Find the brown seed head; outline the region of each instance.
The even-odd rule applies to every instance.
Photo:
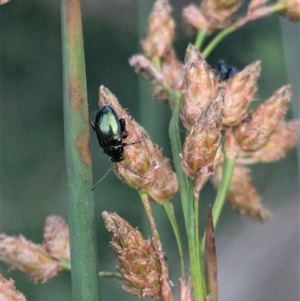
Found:
[[[151,92],[154,99],[159,100],[165,100],[169,98],[168,91],[172,90],[172,92],[181,91],[183,72],[183,67],[182,63],[178,60],[175,53],[173,49],[164,57],[160,61],[160,71],[155,67],[149,59],[142,55],[137,55],[133,56],[130,60],[130,65],[134,67],[135,71],[143,76],[147,80],[151,83]]]
[[[192,295],[192,287],[191,282],[184,278],[180,278],[179,280],[180,284],[180,301],[191,301],[193,300]]]
[[[174,36],[175,23],[174,22],[170,15],[171,13],[171,8],[167,0],[157,0],[154,5],[152,12],[149,18],[148,23],[147,33],[145,38],[142,42],[142,48],[146,56],[150,58],[161,58],[167,55],[171,49]]]
[[[111,106],[119,117],[125,119],[126,129],[128,136],[124,142],[127,143],[139,142],[125,147],[124,148],[124,160],[115,164],[115,171],[118,177],[119,177],[128,185],[136,189],[148,191],[151,187],[154,181],[154,171],[156,163],[151,156],[151,150],[154,146],[145,130],[129,116],[127,112],[122,108],[116,98],[108,89],[101,85],[100,90],[100,97],[99,106],[101,107],[106,104]]]
[[[234,26],[238,27],[238,28],[243,26],[247,23],[256,20],[267,16],[273,13],[273,11],[272,6],[265,6],[266,1],[268,0],[253,0],[248,4],[248,9],[246,15],[243,16],[238,19],[234,24]]]
[[[54,260],[46,251],[42,246],[33,243],[27,240],[23,236],[17,237],[11,237],[1,233],[0,238],[0,256],[1,260],[8,264],[11,268],[16,269],[23,272],[29,276],[33,281],[38,282],[45,282],[57,275],[60,269],[58,261]]]
[[[209,27],[207,22],[205,18],[197,6],[190,4],[183,9],[182,15],[183,21],[183,25],[187,34],[191,35],[195,34],[198,30],[205,29]]]
[[[253,0],[249,3],[248,8],[248,12],[254,11],[260,8],[265,5],[268,1],[269,0]]]
[[[233,14],[237,11],[240,6],[242,1],[240,0],[205,0],[201,3],[200,8],[200,10],[209,24],[209,27],[212,32],[216,29],[221,29],[226,27],[231,22]]]
[[[150,196],[155,202],[161,205],[165,202],[170,200],[177,191],[178,189],[178,183],[176,175],[172,170],[169,160],[162,155],[161,150],[160,152],[157,147],[152,153],[153,159],[157,162],[157,166],[155,169],[155,181],[149,192]]]
[[[158,84],[151,84],[151,90],[153,98],[159,100],[165,100],[169,98],[169,92],[171,89],[172,93],[181,92],[182,84],[183,73],[184,73],[183,65],[177,58],[175,53],[173,48],[165,58],[161,59],[161,73],[163,77],[163,81]]]
[[[69,229],[66,223],[61,217],[57,216],[50,216],[46,219],[46,223],[44,231],[44,242],[43,246],[50,255],[54,258],[60,261],[63,260],[70,260],[70,252]]]
[[[294,148],[299,138],[299,132],[300,130],[299,125],[300,125],[299,120],[294,120],[287,122],[281,122],[276,128],[276,129],[270,137],[267,143],[262,148],[257,151],[253,153],[248,157],[239,159],[239,162],[244,163],[251,164],[261,162],[272,162],[277,161],[285,157],[288,152],[293,148]],[[250,154],[243,154],[248,156]]]
[[[238,124],[247,117],[247,110],[251,102],[252,102],[257,91],[257,82],[260,72],[260,62],[256,61],[247,67],[230,78],[226,84],[224,95],[224,114],[223,125],[228,126],[234,126]]]
[[[25,296],[16,289],[14,284],[14,280],[10,279],[10,280],[5,279],[0,273],[0,300],[3,301],[26,301],[26,300]]]
[[[106,228],[111,234],[111,244],[115,252],[118,259],[118,268],[123,277],[127,280],[127,283],[122,286],[124,290],[134,295],[141,297],[152,298],[157,300],[161,300],[161,286],[160,282],[161,272],[161,267],[157,252],[154,248],[150,240],[145,240],[142,235],[138,230],[133,228],[130,224],[116,214],[104,211],[102,214]]]
[[[231,205],[233,209],[237,210],[240,214],[244,215],[264,221],[268,220],[270,216],[268,210],[263,207],[260,202],[260,199],[256,191],[251,182],[250,170],[242,166],[237,164],[234,168],[233,174],[226,200]],[[222,173],[222,165],[220,164],[217,168],[215,173],[212,178],[214,186],[218,189],[220,186],[221,179]]]
[[[206,110],[201,115],[198,121],[194,125],[186,138],[183,146],[182,161],[182,166],[183,170],[187,176],[195,180],[196,182],[195,194],[200,191],[201,188],[214,171],[215,167],[221,158],[221,146],[220,141],[221,135],[223,103],[223,96],[220,94],[217,98],[211,101]]]
[[[134,56],[130,58],[129,63],[134,69],[136,73],[138,73],[142,75],[146,80],[150,81],[151,84],[154,84],[163,83],[163,74],[154,66],[150,60],[143,55],[134,55]]]
[[[247,152],[254,152],[260,149],[265,145],[276,128],[285,115],[287,103],[289,102],[291,95],[291,85],[286,85],[288,86],[284,86],[278,90],[267,100],[258,107],[251,115],[252,119],[248,122],[243,122],[234,128],[234,135],[238,144],[242,151]]]
[[[210,68],[206,62],[202,57],[197,49],[193,46],[189,45],[186,51],[185,62],[185,72],[183,82],[182,95],[183,93],[183,99],[180,116],[184,126],[189,131],[195,122],[206,108],[208,104],[212,99],[216,97],[218,93],[217,88],[217,81],[213,73]]]
[[[281,0],[278,2],[283,3],[286,5],[286,9],[280,12],[281,15],[285,17],[291,21],[296,22],[300,22],[300,0]]]

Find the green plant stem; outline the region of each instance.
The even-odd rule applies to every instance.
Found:
[[[100,272],[98,273],[99,277],[104,278],[116,278],[124,280],[123,276],[119,273],[109,272]],[[70,261],[66,260],[64,260],[60,262],[60,266],[63,270],[67,271],[71,271],[71,265]]]
[[[286,9],[287,8],[287,4],[283,2],[278,2],[270,6],[272,9],[273,13],[278,12],[279,12]]]
[[[66,260],[62,260],[60,263],[60,267],[64,270],[67,271],[71,271],[71,265],[70,261]]]
[[[218,44],[227,36],[233,32],[237,29],[237,26],[233,24],[234,25],[232,25],[228,27],[223,30],[217,35],[215,37],[208,45],[203,51],[202,54],[203,58],[206,59]]]
[[[199,237],[199,196],[198,198],[194,198],[194,214],[195,220],[194,224],[195,232],[195,243],[196,257],[199,258],[200,263],[198,266],[198,272],[201,276],[202,275],[201,271],[202,257],[200,246]],[[206,296],[206,286],[204,277],[201,277],[202,285],[204,293],[204,296]]]
[[[187,235],[190,264],[194,293],[196,301],[202,301],[204,298],[203,282],[202,280],[201,265],[200,259],[197,255],[197,252],[195,246],[195,235],[194,220],[193,197],[193,191],[190,182],[183,172],[181,165],[181,161],[180,154],[182,153],[182,149],[180,137],[179,132],[179,115],[181,100],[181,94],[174,94],[169,96],[174,106],[169,128],[169,132],[174,163],[175,168],[179,183],[179,189],[181,200]]]
[[[178,248],[180,259],[181,271],[181,275],[183,278],[185,274],[184,259],[182,245],[182,243],[180,234],[176,218],[174,211],[173,205],[171,202],[167,201],[163,204],[164,209],[171,224],[176,240]]]
[[[205,29],[203,29],[198,31],[197,35],[194,45],[199,51],[201,48],[203,43],[206,36],[207,30]]]
[[[106,272],[99,272],[99,277],[104,278],[115,278],[119,279],[124,280],[124,278],[120,273]]]
[[[173,297],[171,291],[171,289],[169,283],[168,272],[163,252],[162,247],[161,241],[155,223],[152,213],[152,210],[149,201],[148,193],[144,191],[139,191],[139,194],[144,206],[145,210],[150,226],[152,234],[153,239],[153,243],[157,252],[159,261],[160,261],[161,271],[160,279],[161,283],[161,301],[173,301]]]
[[[194,197],[194,201],[195,223],[195,245],[197,253],[197,255],[200,259],[200,252],[199,235],[199,199],[195,199]]]
[[[214,230],[216,227],[222,210],[225,202],[227,193],[231,182],[232,176],[233,173],[235,160],[225,155],[224,160],[222,175],[222,177],[219,189],[213,207],[212,211],[213,215],[213,220]],[[201,243],[201,253],[204,254],[206,233],[204,233]]]
[[[221,184],[217,194],[215,202],[213,206],[213,221],[214,229],[215,229],[222,211],[226,198],[227,193],[231,182],[234,166],[235,160],[225,156],[224,161]]]
[[[63,49],[63,89],[64,111],[65,155],[67,173],[69,206],[69,216],[71,261],[72,271],[71,269],[72,290],[73,300],[79,301],[96,300],[100,300],[96,242],[94,219],[94,210],[93,195],[91,190],[92,184],[91,156],[89,146],[89,133],[88,112],[84,55],[82,30],[80,4],[80,0],[61,0],[62,47]]]
[[[202,53],[203,59],[207,58],[217,45],[227,36],[239,28],[236,24],[233,24],[223,30],[218,34],[215,37],[204,50]],[[274,13],[279,12],[285,10],[287,6],[286,3],[282,2],[278,2],[268,7]],[[267,16],[270,14],[262,14],[262,15],[251,20],[248,20],[248,22],[253,21]],[[195,45],[197,48],[196,44],[195,42]]]

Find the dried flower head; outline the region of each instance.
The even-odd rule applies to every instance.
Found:
[[[172,91],[172,93],[181,92],[182,82],[183,73],[184,73],[183,65],[177,58],[174,50],[172,49],[167,56],[160,61],[160,71],[162,75],[162,82],[153,83],[151,86],[151,92],[154,99],[161,100],[167,100],[169,97],[169,91]]]
[[[159,84],[163,85],[164,81],[163,75],[162,72],[157,69],[150,60],[143,55],[135,55],[130,58],[129,63],[133,68],[134,68],[135,72],[140,74],[153,85],[158,84]]]
[[[151,141],[148,135],[142,127],[130,117],[124,109],[123,110],[116,98],[108,89],[101,85],[100,90],[100,97],[99,106],[101,107],[107,104],[113,108],[119,117],[125,119],[126,130],[128,134],[128,138],[126,139],[126,143],[138,142],[138,143],[124,147],[124,160],[115,164],[114,169],[118,177],[119,177],[128,185],[136,189],[148,191],[151,187],[154,181],[154,170],[157,163],[152,159],[150,147],[154,148],[153,144],[148,141]]]
[[[5,279],[0,273],[0,300],[3,301],[26,301],[26,300],[25,296],[16,289],[14,284],[14,280],[10,279],[10,280]]]
[[[115,252],[118,259],[118,269],[127,282],[123,286],[124,290],[134,295],[141,297],[154,298],[152,299],[161,300],[161,283],[160,279],[161,275],[161,267],[157,250],[155,250],[150,239],[145,240],[142,235],[138,230],[133,228],[130,224],[116,214],[104,211],[102,214],[106,228],[111,234],[111,244]]]
[[[285,157],[288,152],[293,148],[294,148],[297,142],[299,137],[300,125],[299,120],[294,120],[287,122],[282,122],[277,126],[275,131],[270,137],[268,141],[262,148],[255,152],[250,154],[245,154],[241,153],[242,158],[239,158],[239,162],[243,163],[250,164],[261,162],[273,162],[281,159]],[[247,156],[244,159],[243,156]]]
[[[234,168],[232,179],[226,199],[233,209],[237,210],[240,214],[259,219],[261,221],[266,221],[270,218],[270,213],[261,204],[260,199],[256,191],[251,182],[250,170],[241,165],[236,164]],[[222,165],[220,164],[217,168],[215,173],[212,178],[214,186],[218,189],[220,187],[220,183],[222,175]]]
[[[248,9],[246,15],[243,16],[238,19],[234,24],[237,28],[241,27],[248,23],[249,22],[265,17],[273,13],[273,11],[272,6],[265,6],[267,0],[253,0],[248,4]]]
[[[149,18],[148,23],[147,33],[145,38],[142,42],[142,48],[145,55],[150,58],[161,58],[167,55],[171,49],[174,36],[175,23],[174,22],[170,15],[171,13],[171,8],[167,0],[157,0],[154,5],[152,12]]]
[[[0,0],[0,5],[3,5],[9,2],[11,0]]]
[[[264,6],[268,1],[269,0],[254,0],[250,1],[250,2],[248,6],[248,12],[254,11]]]
[[[224,28],[229,24],[232,19],[233,14],[237,11],[240,6],[242,1],[240,0],[205,0],[201,3],[200,8],[201,12],[205,17],[205,18],[209,24],[209,27],[212,32],[216,29],[220,29]]]
[[[279,3],[282,3],[286,5],[286,7],[282,12],[281,10],[280,14],[285,17],[291,21],[296,22],[300,22],[300,1],[298,0],[280,0]]]
[[[220,94],[217,98],[212,100],[205,111],[201,115],[198,121],[194,125],[186,138],[183,146],[182,161],[182,167],[185,174],[189,177],[195,180],[195,194],[200,191],[202,187],[213,172],[221,157],[221,146],[220,142],[221,134],[223,110],[223,96]]]
[[[145,79],[149,81],[151,85],[151,92],[154,99],[160,100],[164,100],[168,99],[168,91],[180,91],[182,85],[183,67],[182,63],[177,59],[173,48],[165,57],[161,59],[160,64],[160,71],[155,67],[149,59],[142,55],[136,55],[131,58],[129,62],[131,66],[133,66],[136,72],[142,75]]]
[[[43,246],[52,257],[60,261],[63,260],[70,260],[70,252],[69,229],[66,223],[61,217],[57,216],[47,216],[44,232],[44,242]]]
[[[191,282],[184,278],[180,278],[179,280],[180,284],[180,301],[191,301],[193,300],[192,295],[192,287]]]
[[[176,179],[170,168],[168,172],[167,170],[169,180],[173,182],[162,192],[161,181],[161,176],[165,171],[163,169],[167,166],[163,156],[157,145],[152,142],[149,136],[143,128],[128,115],[126,111],[122,109],[116,98],[109,90],[102,86],[100,88],[100,97],[99,106],[101,107],[106,104],[111,105],[119,117],[125,119],[125,129],[128,134],[128,137],[125,143],[137,142],[132,145],[128,145],[124,147],[124,159],[120,162],[115,163],[114,169],[118,177],[122,179],[127,184],[135,189],[148,192],[154,184],[154,189],[152,192],[156,201],[162,201],[160,197],[175,193],[177,189],[176,184]],[[158,197],[159,193],[161,196]]]
[[[183,9],[182,15],[183,21],[183,25],[187,34],[191,35],[196,33],[198,31],[203,29],[207,29],[209,26],[204,16],[197,6],[190,4]]]
[[[182,90],[183,98],[180,116],[184,126],[186,129],[190,130],[193,125],[206,108],[209,102],[216,97],[218,93],[217,88],[217,80],[209,66],[206,62],[202,57],[200,53],[193,45],[189,45],[186,51],[185,62],[185,72],[183,82],[183,86]]]
[[[157,163],[157,167],[155,170],[155,181],[149,192],[152,199],[157,203],[161,205],[165,202],[170,200],[177,191],[178,189],[178,183],[176,174],[172,170],[169,160],[162,155],[161,151],[159,151],[156,148],[153,153],[153,158]]]
[[[23,236],[17,237],[11,237],[1,233],[0,238],[0,258],[12,268],[23,272],[29,276],[33,281],[38,282],[45,282],[57,275],[60,270],[59,263],[51,257],[41,245],[35,244],[27,240]]]
[[[250,104],[252,102],[257,91],[257,82],[260,72],[260,62],[256,61],[241,71],[237,73],[225,83],[224,94],[224,113],[223,126],[234,126],[238,124],[247,117],[247,111]]]
[[[267,142],[279,123],[280,123],[284,116],[286,111],[286,106],[290,99],[291,95],[291,85],[286,85],[288,86],[284,86],[278,90],[267,100],[258,107],[251,115],[251,120],[247,122],[243,122],[234,128],[234,135],[238,144],[242,151],[247,152],[254,152],[258,150],[264,146]]]

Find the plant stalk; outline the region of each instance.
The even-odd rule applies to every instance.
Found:
[[[198,252],[196,251],[195,240],[195,230],[193,200],[193,190],[190,182],[183,172],[181,165],[181,160],[180,156],[182,152],[182,148],[181,143],[179,132],[179,115],[181,100],[181,95],[175,94],[170,97],[172,102],[174,106],[169,128],[169,132],[174,163],[175,168],[179,183],[179,189],[184,217],[188,241],[188,245],[190,264],[193,287],[195,298],[196,301],[203,301],[204,297],[204,291],[203,287],[202,272],[200,258],[197,256]]]
[[[81,17],[80,4],[80,0],[61,0],[62,47],[63,53],[63,90],[64,112],[65,156],[67,173],[69,208],[70,243],[71,253],[71,270],[72,290],[73,300],[80,301],[96,301],[100,300],[96,242],[94,219],[94,210],[93,195],[91,190],[92,184],[91,156],[90,151],[88,112],[84,54]]]

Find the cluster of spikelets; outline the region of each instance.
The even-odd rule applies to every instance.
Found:
[[[16,237],[8,236],[4,234],[0,234],[0,256],[1,260],[8,264],[12,269],[16,269],[26,274],[35,282],[45,282],[54,277],[61,271],[63,270],[64,263],[70,261],[69,232],[68,226],[63,219],[57,216],[49,216],[46,221],[44,232],[44,240],[43,244],[36,244],[28,240],[22,236]],[[1,277],[0,290],[0,296],[4,298],[3,300],[25,300],[24,296],[14,289],[13,280],[8,281]]]
[[[121,218],[116,214],[104,212],[102,214],[107,229],[111,234],[111,244],[115,252],[118,259],[118,269],[123,276],[127,283],[123,285],[123,289],[132,294],[142,297],[152,298],[156,299],[161,293],[161,266],[158,252],[150,239],[145,240],[142,235],[138,230],[133,228],[130,224]]]
[[[143,55],[135,55],[129,60],[132,67],[150,81],[153,98],[159,100],[167,100],[173,109],[173,98],[181,99],[180,116],[182,123],[186,130],[186,135],[181,156],[183,172],[194,181],[194,194],[196,198],[208,179],[212,179],[215,186],[219,186],[222,173],[224,155],[235,160],[235,166],[227,200],[240,213],[266,220],[269,214],[260,203],[259,197],[251,183],[251,176],[246,165],[261,162],[271,162],[281,159],[296,144],[299,126],[299,121],[284,122],[286,108],[291,96],[291,87],[287,85],[279,89],[268,99],[254,109],[250,108],[251,103],[255,100],[260,69],[260,61],[254,62],[226,81],[220,81],[218,75],[212,70],[198,50],[193,46],[187,46],[184,64],[178,60],[172,46],[174,36],[175,24],[171,16],[171,8],[167,0],[157,0],[149,19],[147,35],[142,42]],[[129,186],[149,194],[154,201],[161,205],[172,198],[179,188],[176,175],[172,170],[169,161],[152,141],[144,129],[137,123],[122,109],[114,95],[106,88],[100,86],[100,108],[107,103],[112,106],[120,118],[124,118],[129,135],[126,142],[140,141],[132,146],[125,147],[124,160],[114,165],[117,175]],[[144,239],[139,231],[135,229],[117,215],[104,212],[103,216],[107,230],[112,234],[111,244],[118,257],[118,268],[126,282],[124,289],[132,294],[157,300],[172,300],[172,295],[164,295],[166,283],[162,281],[162,271],[165,266],[161,259],[163,256],[150,240]],[[8,265],[25,273],[35,282],[45,282],[58,274],[70,260],[69,239],[69,230],[64,221],[57,217],[48,217],[46,224],[43,245],[37,245],[21,237],[0,236],[0,258]],[[233,15],[241,5],[241,0],[224,1],[204,0],[199,7],[191,5],[183,9],[183,18],[187,31],[191,33],[201,30],[206,30],[207,34],[229,26],[235,29],[251,21],[268,15],[274,12],[274,6],[266,6],[266,0],[251,0],[246,15],[233,20]],[[294,22],[300,20],[299,0],[281,0],[276,4],[281,5],[280,13]],[[12,282],[0,277],[0,294],[9,300],[25,300],[21,293],[16,291]],[[180,283],[180,301],[192,301],[191,285],[181,278]]]
[[[169,201],[178,190],[178,184],[176,175],[172,170],[169,160],[163,156],[158,146],[153,143],[144,128],[135,121],[130,116],[120,105],[116,97],[106,88],[102,86],[100,88],[100,97],[99,106],[108,105],[114,108],[115,111],[119,117],[125,119],[126,129],[129,135],[126,142],[140,142],[130,146],[125,147],[124,160],[114,166],[117,175],[128,185],[138,190],[147,192],[156,203],[161,204],[166,201]]]
[[[172,295],[165,293],[171,290],[165,288],[170,284],[162,279],[162,269],[166,267],[164,256],[153,244],[150,239],[144,239],[141,233],[127,222],[117,215],[113,213],[103,212],[102,215],[107,229],[111,234],[111,245],[118,259],[118,268],[125,282],[123,286],[124,290],[134,295],[156,299],[161,296],[163,300],[172,300]],[[44,233],[44,240],[43,244],[36,244],[28,240],[22,236],[17,237],[7,236],[1,233],[0,240],[0,258],[13,269],[18,270],[26,274],[29,278],[35,282],[46,282],[52,278],[57,276],[60,271],[70,268],[69,228],[63,219],[57,216],[51,216],[47,218]],[[13,280],[7,280],[0,275],[0,295],[2,300],[26,300],[24,296],[15,289]]]
[[[242,0],[235,0],[227,1],[223,0],[219,1],[203,0],[199,7],[192,4],[183,9],[183,20],[187,33],[192,34],[200,30],[205,30],[210,34],[220,29],[228,27],[239,28],[243,26],[247,23],[257,19],[265,17],[273,13],[278,10],[280,14],[294,22],[300,22],[300,15],[299,0],[280,0],[276,3],[276,7],[271,5],[267,6],[267,0],[254,0],[250,1],[246,14],[242,16],[233,17],[241,6],[243,2]]]
[[[252,185],[249,170],[243,165],[264,162],[273,162],[282,158],[295,146],[298,136],[299,123],[297,120],[286,122],[284,121],[287,105],[291,97],[291,88],[288,84],[275,91],[271,97],[263,102],[255,109],[249,109],[251,103],[255,100],[261,63],[257,61],[247,66],[227,81],[220,82],[219,78],[202,57],[199,51],[194,46],[189,45],[186,51],[185,62],[184,66],[177,60],[172,49],[171,56],[175,62],[167,65],[168,69],[173,66],[175,72],[170,71],[164,75],[164,64],[162,60],[161,72],[157,70],[147,57],[139,55],[135,56],[130,60],[138,72],[145,74],[149,78],[156,73],[155,78],[151,79],[153,86],[153,97],[160,99],[168,99],[168,93],[179,92],[182,96],[182,102],[180,114],[181,121],[187,132],[183,147],[182,158],[182,168],[186,175],[195,181],[195,194],[199,193],[206,181],[213,175],[213,183],[218,187],[222,171],[222,159],[225,150],[236,162],[233,179],[228,196],[229,203],[240,212],[263,220],[267,219],[269,214],[260,204],[259,198]],[[137,155],[132,155],[129,160],[131,168],[152,179],[154,183],[162,183],[161,188],[165,187],[165,191],[169,187],[168,199],[177,191],[177,182],[175,176],[169,168],[168,160],[163,159],[168,168],[160,168],[162,163],[155,161],[152,151],[144,156],[156,166],[156,173],[153,178],[135,166]],[[149,144],[149,136],[143,135],[148,138],[143,140],[141,135],[131,135],[130,124],[134,122],[127,118],[128,131],[132,140],[146,141],[140,144],[141,151],[147,149],[144,144]],[[127,147],[125,151],[126,157],[139,149]],[[122,174],[129,176],[129,172],[121,164]],[[132,175],[140,184],[146,180],[132,174]],[[152,190],[159,194],[160,188],[154,189],[150,187],[150,196]],[[167,175],[162,175],[157,171],[164,171]],[[139,125],[135,125],[135,129],[141,128]],[[124,114],[119,115],[124,118]],[[158,173],[162,177],[157,177]]]
[[[176,95],[181,97],[180,117],[186,132],[182,155],[182,168],[186,175],[195,181],[195,198],[208,179],[212,178],[214,185],[219,188],[222,171],[223,156],[225,154],[236,161],[232,182],[227,197],[228,202],[241,213],[264,220],[268,219],[269,213],[260,203],[259,197],[251,183],[249,169],[244,165],[262,162],[272,162],[283,158],[289,150],[293,148],[297,142],[299,125],[298,121],[285,122],[284,118],[287,105],[291,97],[291,88],[288,84],[279,89],[268,99],[263,102],[255,109],[249,108],[256,99],[257,83],[260,73],[261,63],[257,61],[249,65],[226,81],[221,81],[218,75],[212,70],[199,51],[192,44],[187,47],[184,64],[178,60],[172,47],[175,24],[171,16],[171,8],[166,0],[159,0],[155,4],[149,19],[147,35],[142,42],[143,55],[135,55],[130,60],[130,64],[151,83],[151,89],[154,100],[168,100],[172,108],[172,96]],[[241,26],[248,22],[265,16],[273,12],[272,8],[265,6],[265,1],[252,1],[249,5],[246,16],[240,17],[233,25],[232,20],[233,13],[239,8],[241,1],[224,2],[207,0],[202,2],[200,7],[190,6],[183,10],[183,16],[186,24],[197,30],[207,29],[209,33],[229,25]],[[289,15],[296,12],[290,7],[296,7],[294,2],[283,2],[287,5],[284,14]]]

